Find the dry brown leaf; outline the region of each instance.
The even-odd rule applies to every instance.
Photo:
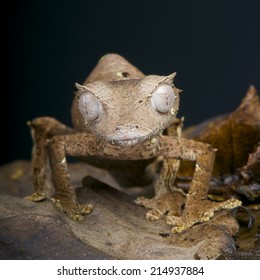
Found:
[[[197,126],[190,128],[183,132],[183,137],[190,138],[211,144],[215,148],[217,148],[216,159],[214,167],[214,175],[233,174],[237,168],[244,166],[247,163],[249,154],[253,152],[257,144],[260,140],[260,100],[255,87],[250,86],[246,95],[237,109],[233,112],[226,116],[217,117],[207,121]]]

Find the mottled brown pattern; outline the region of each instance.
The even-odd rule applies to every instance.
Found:
[[[176,73],[166,76],[149,75],[145,76],[136,68],[119,55],[110,54],[103,57],[83,85],[76,84],[78,91],[75,96],[72,108],[72,118],[75,129],[69,128],[52,118],[45,117],[36,119],[30,122],[34,143],[32,158],[34,193],[27,198],[38,202],[46,197],[49,182],[53,182],[55,191],[52,198],[56,205],[75,220],[81,220],[84,214],[91,213],[92,205],[79,205],[70,178],[67,162],[67,156],[82,157],[94,157],[111,160],[142,160],[155,159],[159,156],[163,157],[163,166],[155,185],[156,196],[151,200],[140,197],[135,202],[151,209],[147,214],[148,219],[154,220],[159,218],[163,215],[167,215],[167,222],[174,226],[172,232],[179,232],[192,226],[197,223],[208,221],[217,210],[234,208],[241,203],[234,199],[219,203],[214,203],[207,200],[207,194],[215,155],[215,151],[210,145],[192,140],[182,139],[180,133],[181,122],[175,122],[179,104],[179,90],[174,86],[173,81]],[[186,194],[174,186],[174,180],[179,167],[179,160],[195,161],[196,165],[193,178],[189,192]],[[177,130],[169,129],[168,135],[162,135],[162,131],[172,124]],[[169,102],[173,102],[169,110],[167,110]],[[52,175],[52,180],[48,180],[48,174]],[[156,98],[152,98],[156,91]],[[164,96],[170,96],[169,100]],[[160,108],[163,112],[156,109]]]

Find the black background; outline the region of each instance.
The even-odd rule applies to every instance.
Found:
[[[6,19],[2,24],[7,38],[1,43],[8,48],[3,54],[7,62],[2,90],[1,115],[3,145],[0,160],[4,163],[17,159],[29,159],[32,143],[26,121],[39,116],[50,115],[70,125],[70,109],[73,96],[75,82],[82,83],[102,55],[113,51],[124,56],[146,74],[169,74],[177,70],[175,85],[185,91],[182,95],[179,116],[185,116],[185,126],[195,124],[215,115],[230,112],[238,106],[250,83],[260,89],[260,14],[259,1],[184,1],[180,0],[164,1],[87,1],[54,1],[31,1],[10,1]]]

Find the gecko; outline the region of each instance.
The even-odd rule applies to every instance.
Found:
[[[154,198],[137,197],[135,203],[149,209],[145,217],[150,220],[156,220],[165,215],[168,224],[172,226],[172,233],[178,233],[190,228],[195,224],[209,221],[218,210],[235,208],[240,205],[240,201],[233,198],[222,202],[211,202],[207,197],[215,155],[215,149],[208,144],[180,137],[180,133],[171,133],[179,107],[180,91],[174,84],[175,72],[167,76],[157,75],[145,75],[138,69],[119,54],[107,54],[102,57],[82,85],[75,83],[76,89],[71,111],[73,127],[68,126],[51,117],[39,117],[28,122],[33,140],[32,159],[32,176],[34,191],[27,198],[35,202],[47,199],[47,191],[51,188],[50,184],[54,185],[54,193],[51,198],[55,205],[73,219],[79,221],[92,212],[93,204],[79,204],[71,182],[68,168],[67,157],[82,157],[93,162],[118,162],[118,165],[128,163],[138,167],[143,172],[148,164],[160,157],[164,159],[159,175],[154,184],[155,194]],[[175,187],[174,183],[180,160],[195,161],[195,169],[190,188],[187,194]]]

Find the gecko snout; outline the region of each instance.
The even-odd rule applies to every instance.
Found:
[[[120,125],[116,127],[113,135],[111,138],[112,141],[121,145],[129,145],[137,143],[145,139],[150,133],[151,132],[147,129],[140,126],[136,124],[128,124],[126,125]]]

